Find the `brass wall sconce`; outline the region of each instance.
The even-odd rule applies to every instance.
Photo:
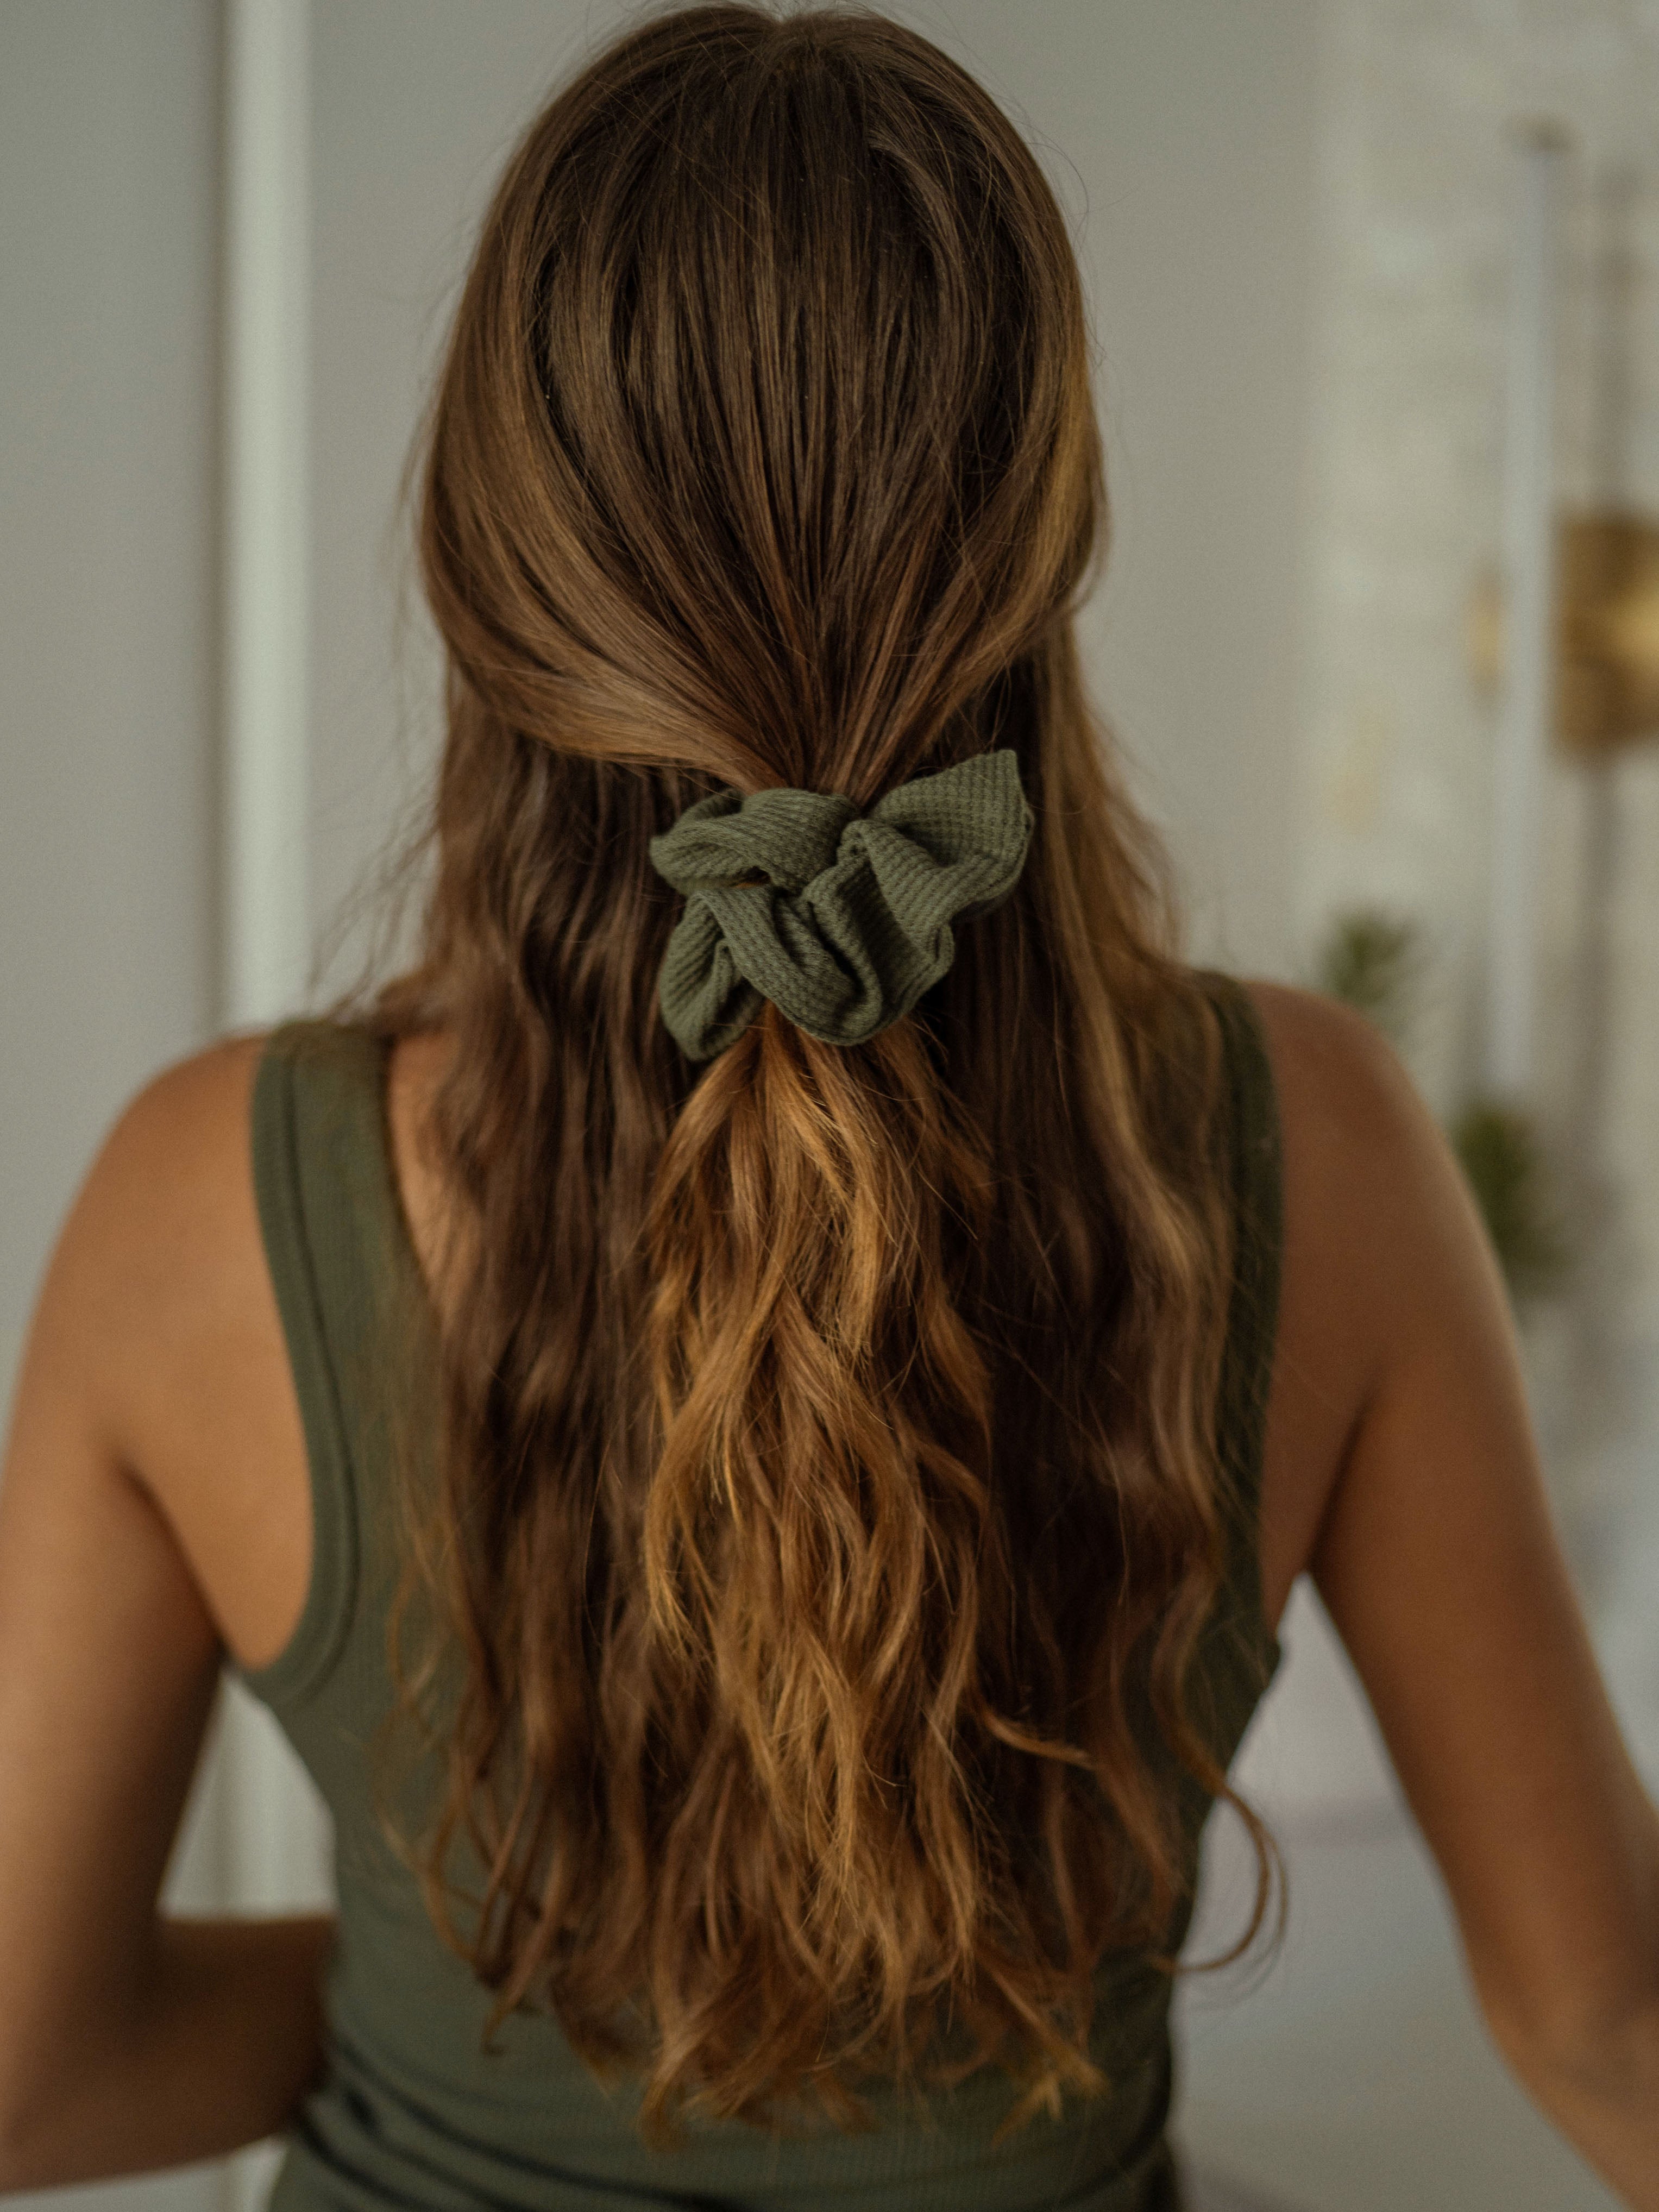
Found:
[[[1659,737],[1659,523],[1635,514],[1604,510],[1562,515],[1558,520],[1556,543],[1557,653],[1554,731],[1562,750],[1580,757],[1599,758],[1631,744]],[[1503,597],[1495,568],[1484,574],[1470,596],[1466,640],[1475,682],[1486,692],[1496,691],[1503,667]]]

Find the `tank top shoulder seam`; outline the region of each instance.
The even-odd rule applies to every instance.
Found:
[[[261,1667],[233,1669],[247,1689],[275,1709],[308,1704],[323,1690],[348,1644],[356,1603],[361,1564],[358,1482],[343,1384],[330,1327],[330,1301],[322,1277],[325,1257],[319,1249],[319,1212],[326,1213],[326,1156],[319,1157],[328,1115],[313,1078],[320,1067],[331,1079],[332,1111],[356,1115],[365,1068],[354,1040],[362,1036],[336,1024],[302,1018],[281,1024],[270,1033],[256,1073],[251,1135],[254,1180],[261,1229],[301,1416],[312,1528],[311,1567],[299,1620],[282,1650]]]

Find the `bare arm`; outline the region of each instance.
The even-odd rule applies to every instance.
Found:
[[[250,1287],[224,1272],[246,1264],[248,1224],[228,1236],[224,1209],[252,1203],[245,1175],[247,1054],[206,1054],[161,1079],[121,1117],[71,1212],[44,1284],[20,1375],[0,1492],[0,2191],[52,2185],[198,2160],[264,2137],[283,2124],[321,2057],[319,1972],[334,1923],[325,1916],[264,1921],[170,1921],[156,1909],[164,1874],[219,1680],[223,1644],[167,1519],[143,1478],[149,1407],[180,1397],[180,1346],[208,1342],[211,1368],[234,1388]]]
[[[1639,2212],[1659,2212],[1659,1821],[1620,1737],[1554,1533],[1538,1468],[1506,1297],[1484,1231],[1449,1149],[1389,1048],[1364,1022],[1301,994],[1254,986],[1274,1056],[1286,1142],[1285,1375],[1275,1375],[1268,1447],[1311,1467],[1328,1446],[1335,1480],[1291,1495],[1264,1579],[1276,1612],[1304,1558],[1364,1684],[1408,1798],[1447,1882],[1473,1982],[1494,2039],[1534,2100]]]

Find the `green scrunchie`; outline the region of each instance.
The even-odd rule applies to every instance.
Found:
[[[896,787],[864,815],[844,796],[792,788],[718,793],[692,805],[648,848],[653,866],[688,902],[666,948],[659,991],[665,1025],[690,1059],[708,1060],[735,1041],[769,999],[802,1030],[830,1044],[856,1045],[899,1019],[949,968],[955,951],[951,923],[994,908],[1012,890],[1026,856],[1033,821],[1012,750],[1001,749]]]

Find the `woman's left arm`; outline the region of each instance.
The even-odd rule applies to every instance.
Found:
[[[17,1382],[0,1493],[0,2192],[88,2180],[207,2159],[268,2136],[285,2123],[322,2060],[320,1974],[335,1923],[330,1916],[242,1921],[164,1918],[157,1902],[218,1685],[225,1647],[187,1562],[131,1454],[133,1403],[165,1380],[187,1301],[213,1297],[213,1282],[182,1280],[180,1241],[195,1234],[187,1108],[193,1096],[246,1080],[232,1047],[209,1075],[165,1075],[129,1106],[107,1139],[64,1224],[38,1302]]]

